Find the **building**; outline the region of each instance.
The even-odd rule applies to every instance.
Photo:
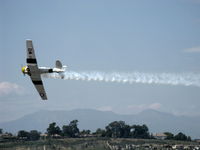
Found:
[[[163,133],[157,133],[153,135],[154,137],[154,138],[158,139],[163,140],[167,138],[167,135]]]

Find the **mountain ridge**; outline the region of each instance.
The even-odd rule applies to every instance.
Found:
[[[0,127],[5,131],[15,133],[20,130],[25,130],[29,131],[34,129],[45,133],[47,127],[48,127],[49,123],[55,122],[62,128],[63,125],[69,124],[69,122],[75,119],[79,120],[78,126],[80,130],[87,129],[94,131],[98,128],[102,128],[104,129],[106,125],[113,121],[121,121],[119,120],[125,121],[128,125],[139,124],[145,124],[148,126],[151,133],[164,132],[168,131],[174,133],[182,132],[194,138],[199,138],[200,136],[199,125],[200,127],[200,117],[178,116],[169,113],[161,112],[154,110],[146,110],[140,113],[132,115],[117,114],[111,111],[103,111],[92,109],[76,109],[72,110],[41,110],[32,114],[28,114],[18,119],[11,121],[0,123]]]

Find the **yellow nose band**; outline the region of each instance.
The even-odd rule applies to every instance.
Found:
[[[22,72],[25,73],[25,71],[26,67],[24,67],[26,66],[22,67]]]

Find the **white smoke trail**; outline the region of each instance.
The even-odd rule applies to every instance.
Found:
[[[92,81],[90,80],[99,81],[112,82],[127,83],[131,83],[129,84],[135,83],[154,84],[158,84],[175,85],[194,86],[200,87],[200,74],[190,73],[178,73],[180,74],[172,73],[142,73],[138,72],[126,73],[115,72],[109,73],[101,72],[95,71],[97,72],[80,72],[70,71],[66,71],[66,72],[58,74],[59,73],[45,74],[44,73],[43,77],[51,78],[55,78],[69,80],[83,80]]]

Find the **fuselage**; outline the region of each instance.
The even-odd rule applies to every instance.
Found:
[[[37,73],[41,74],[50,73],[60,73],[65,72],[65,68],[55,68],[43,67],[39,67],[37,71]],[[26,74],[30,76],[31,76],[31,73],[29,68],[27,67],[29,66],[23,66],[21,69],[23,74],[25,75]]]

